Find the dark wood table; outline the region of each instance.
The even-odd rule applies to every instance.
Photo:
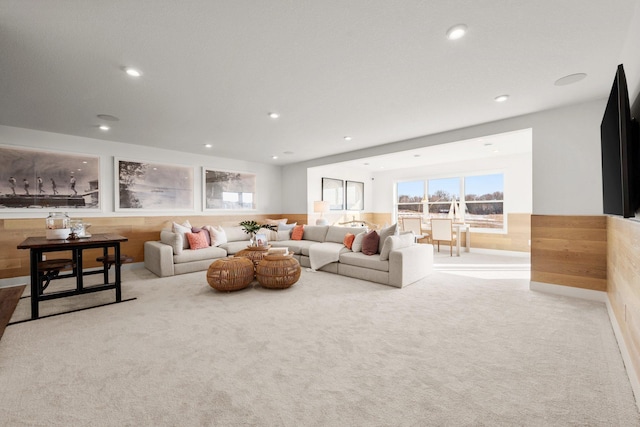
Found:
[[[17,246],[18,249],[30,249],[31,309],[31,319],[39,319],[39,301],[54,299],[106,290],[115,289],[115,303],[122,302],[121,279],[120,243],[128,240],[127,238],[116,234],[95,234],[90,237],[73,240],[50,240],[43,237],[29,237]],[[43,253],[56,252],[61,251],[71,251],[74,265],[72,273],[59,275],[55,279],[71,277],[76,277],[76,288],[68,290],[47,293],[41,292],[39,281],[41,280],[38,271],[38,263],[43,260]],[[103,249],[104,260],[102,269],[87,271],[83,270],[83,251],[87,249],[96,249],[97,248]],[[84,287],[83,276],[91,274],[103,274],[103,283]],[[115,281],[110,284],[108,272],[109,266],[106,260],[110,249],[113,253],[115,261]],[[108,304],[102,304],[94,307],[102,306]]]

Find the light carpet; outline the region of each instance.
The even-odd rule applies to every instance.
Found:
[[[124,271],[123,295],[137,300],[9,326],[0,345],[0,426],[157,426],[161,425],[270,426],[640,426],[640,419],[604,304],[528,291],[528,280],[477,278],[437,272],[409,287],[399,289],[321,272],[303,272],[299,283],[284,291],[265,290],[257,286],[234,293],[217,293],[207,285],[204,272],[159,279],[143,269]]]

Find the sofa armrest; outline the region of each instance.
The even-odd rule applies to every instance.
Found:
[[[433,262],[434,258],[433,245],[429,244],[415,244],[410,246],[392,251],[389,255],[389,285],[401,288],[425,277],[433,271]]]
[[[173,251],[171,246],[157,241],[147,241],[144,245],[144,264],[147,269],[160,277],[170,276],[174,275]]]

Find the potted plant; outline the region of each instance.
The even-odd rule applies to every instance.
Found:
[[[255,235],[261,228],[272,230],[277,230],[276,226],[271,225],[267,224],[260,224],[253,220],[248,221],[243,221],[238,224],[243,228],[244,232],[250,236],[250,243],[252,247],[254,245]]]

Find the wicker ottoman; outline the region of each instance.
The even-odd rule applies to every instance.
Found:
[[[301,268],[299,262],[291,255],[265,255],[256,268],[256,277],[261,286],[272,289],[284,289],[289,287],[298,281],[301,273]]]
[[[207,281],[211,287],[219,291],[227,291],[225,292],[240,290],[245,288],[254,280],[254,264],[248,258],[240,257],[229,257],[214,261],[209,267],[207,273]]]
[[[243,257],[251,260],[256,267],[266,254],[271,246],[269,245],[267,246],[249,246],[245,249],[241,250],[235,254],[235,257]]]

